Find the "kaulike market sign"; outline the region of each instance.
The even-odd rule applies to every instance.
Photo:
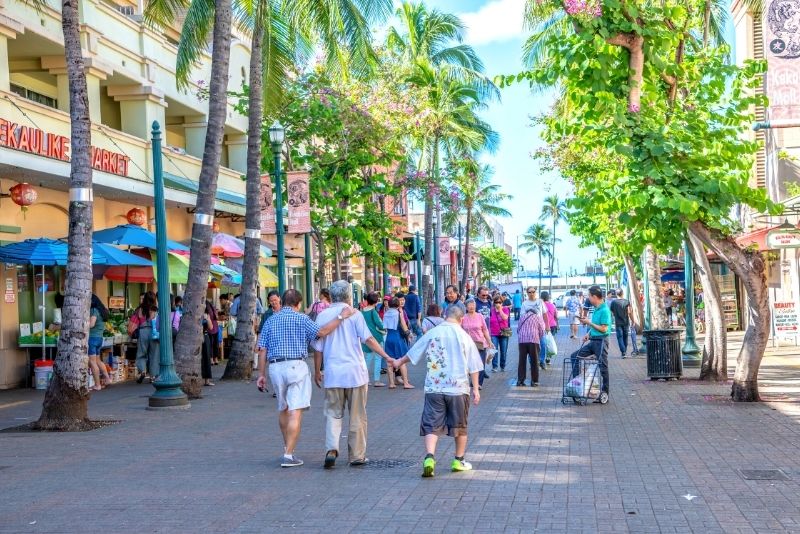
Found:
[[[796,230],[773,230],[767,234],[767,245],[770,249],[793,248],[800,248],[800,231]]]
[[[70,141],[68,137],[46,132],[40,129],[15,123],[0,117],[0,147],[5,147],[11,149],[62,161],[70,161]],[[127,177],[130,158],[123,154],[92,146],[90,157],[92,167],[96,170]]]

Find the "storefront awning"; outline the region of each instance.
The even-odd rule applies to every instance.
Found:
[[[196,193],[198,192],[199,183],[189,179],[164,172],[164,178],[165,186],[185,192]],[[242,207],[246,207],[246,200],[244,196],[222,189],[218,189],[216,195],[218,201]]]
[[[735,239],[738,245],[748,248],[756,244],[758,251],[762,251],[771,250],[767,244],[767,236],[769,232],[779,227],[776,225],[752,231],[739,236]]]

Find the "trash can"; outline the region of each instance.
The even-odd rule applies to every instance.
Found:
[[[682,376],[683,369],[680,337],[681,329],[665,329],[663,330],[650,330],[644,331],[647,353],[647,376],[652,379],[676,379]]]

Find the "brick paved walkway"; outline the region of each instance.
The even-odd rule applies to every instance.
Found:
[[[369,390],[369,457],[374,460],[408,460],[412,467],[321,469],[324,435],[320,392],[316,391],[297,453],[307,464],[300,469],[280,469],[276,464],[282,451],[273,399],[251,385],[220,383],[186,413],[152,413],[144,410],[151,387],[125,383],[100,393],[91,402],[91,417],[121,419],[121,424],[84,434],[0,434],[0,532],[260,532],[290,529],[299,532],[440,532],[488,531],[499,532],[800,532],[800,438],[797,404],[779,396],[769,403],[733,406],[710,395],[727,395],[728,386],[711,386],[688,380],[667,383],[645,380],[645,360],[620,360],[612,340],[611,401],[608,405],[565,406],[560,403],[561,362],[543,374],[540,389],[510,387],[516,376],[516,347],[512,339],[507,374],[494,374],[484,387],[482,404],[472,412],[468,458],[476,468],[472,473],[451,474],[442,469],[435,479],[419,478],[423,449],[417,430],[423,391]],[[27,391],[0,392],[0,429],[38,417],[42,393]],[[800,369],[783,360],[764,371],[769,380],[796,393]],[[744,480],[738,469],[781,469],[790,480]],[[438,456],[443,467],[452,456],[452,443],[442,441]],[[563,328],[558,342],[564,356],[574,347]],[[423,368],[412,371],[413,382],[421,387]]]

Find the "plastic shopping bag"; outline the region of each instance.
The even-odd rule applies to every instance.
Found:
[[[548,332],[545,336],[545,348],[546,356],[550,357],[557,356],[558,352],[556,343],[554,338],[552,334]]]

